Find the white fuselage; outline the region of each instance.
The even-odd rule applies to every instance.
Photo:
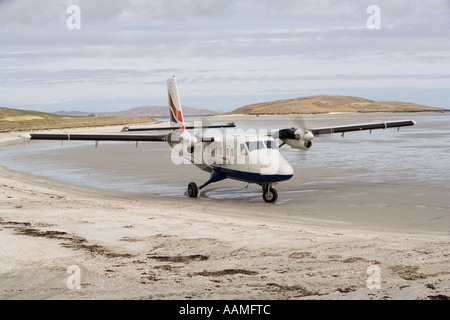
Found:
[[[169,139],[169,143],[172,147],[172,159],[179,157],[175,161],[179,163],[192,163],[201,169],[210,172],[214,171],[223,178],[228,178],[253,183],[265,184],[278,182],[290,179],[293,175],[293,168],[280,153],[277,144],[273,137],[267,136],[244,136],[233,134],[221,136],[214,136],[214,139],[206,137],[197,137],[187,132],[183,132],[174,139]]]

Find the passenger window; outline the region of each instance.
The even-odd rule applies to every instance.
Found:
[[[240,144],[240,151],[241,155],[247,155],[248,153],[246,148],[244,144]]]

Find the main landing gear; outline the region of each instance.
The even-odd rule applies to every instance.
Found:
[[[263,194],[262,195],[265,202],[270,203],[276,202],[278,198],[278,193],[272,184],[261,184],[263,190]],[[189,197],[194,198],[198,197],[199,189],[203,188],[206,184],[202,185],[203,186],[198,187],[195,182],[190,182],[188,186],[188,193]]]
[[[195,182],[190,182],[188,186],[188,193],[189,197],[194,198],[196,198],[198,196],[199,190]]]
[[[188,193],[189,197],[194,198],[198,197],[199,190],[200,190],[211,183],[216,182],[223,180],[227,178],[224,174],[220,172],[220,170],[213,169],[211,172],[210,179],[200,186],[198,188],[195,182],[190,182],[188,186]]]

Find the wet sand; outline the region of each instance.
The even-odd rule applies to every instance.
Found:
[[[242,191],[242,186],[229,182],[209,188],[199,199],[190,199],[184,196],[163,196],[149,192],[140,194],[83,186],[19,172],[0,167],[0,273],[0,298],[5,299],[442,299],[450,297],[450,243],[447,201],[441,188],[434,189],[435,199],[419,197],[421,190],[417,185],[406,186],[403,182],[382,188],[382,182],[362,182],[358,185],[342,183],[326,184],[321,178],[333,172],[314,172],[317,179],[300,188],[294,188],[295,182],[279,188],[280,195],[285,193],[285,199],[274,205],[262,203],[258,189]],[[80,289],[72,288],[70,280],[74,266],[80,270]],[[306,194],[300,210],[293,194]],[[226,194],[241,191],[241,195],[220,197],[223,187]],[[405,210],[410,210],[410,218],[405,220]],[[8,139],[7,135],[2,135],[2,143]]]

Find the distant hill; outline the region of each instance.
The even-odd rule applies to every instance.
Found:
[[[345,96],[334,96],[320,95],[318,96],[313,96],[259,103],[244,106],[226,114],[293,114],[306,113],[310,114],[338,112],[408,112],[431,111],[439,111],[443,109],[406,102],[390,101],[383,101],[379,102],[359,97]]]
[[[36,111],[16,109],[0,107],[0,132],[41,130],[86,127],[108,126],[117,125],[123,125],[154,122],[155,121],[147,117],[95,117],[58,115],[53,113],[48,113]]]
[[[58,116],[54,115],[54,114],[36,111],[7,108],[5,107],[0,107],[0,121],[20,121],[24,120],[26,121],[38,119],[54,118],[58,118]]]
[[[142,106],[123,111],[109,112],[79,112],[75,111],[71,112],[60,111],[55,114],[74,116],[90,116],[95,115],[98,117],[114,117],[118,116],[123,117],[156,117],[169,116],[169,111],[168,106]],[[187,116],[194,116],[211,115],[219,112],[207,109],[202,109],[183,106],[183,114]]]

